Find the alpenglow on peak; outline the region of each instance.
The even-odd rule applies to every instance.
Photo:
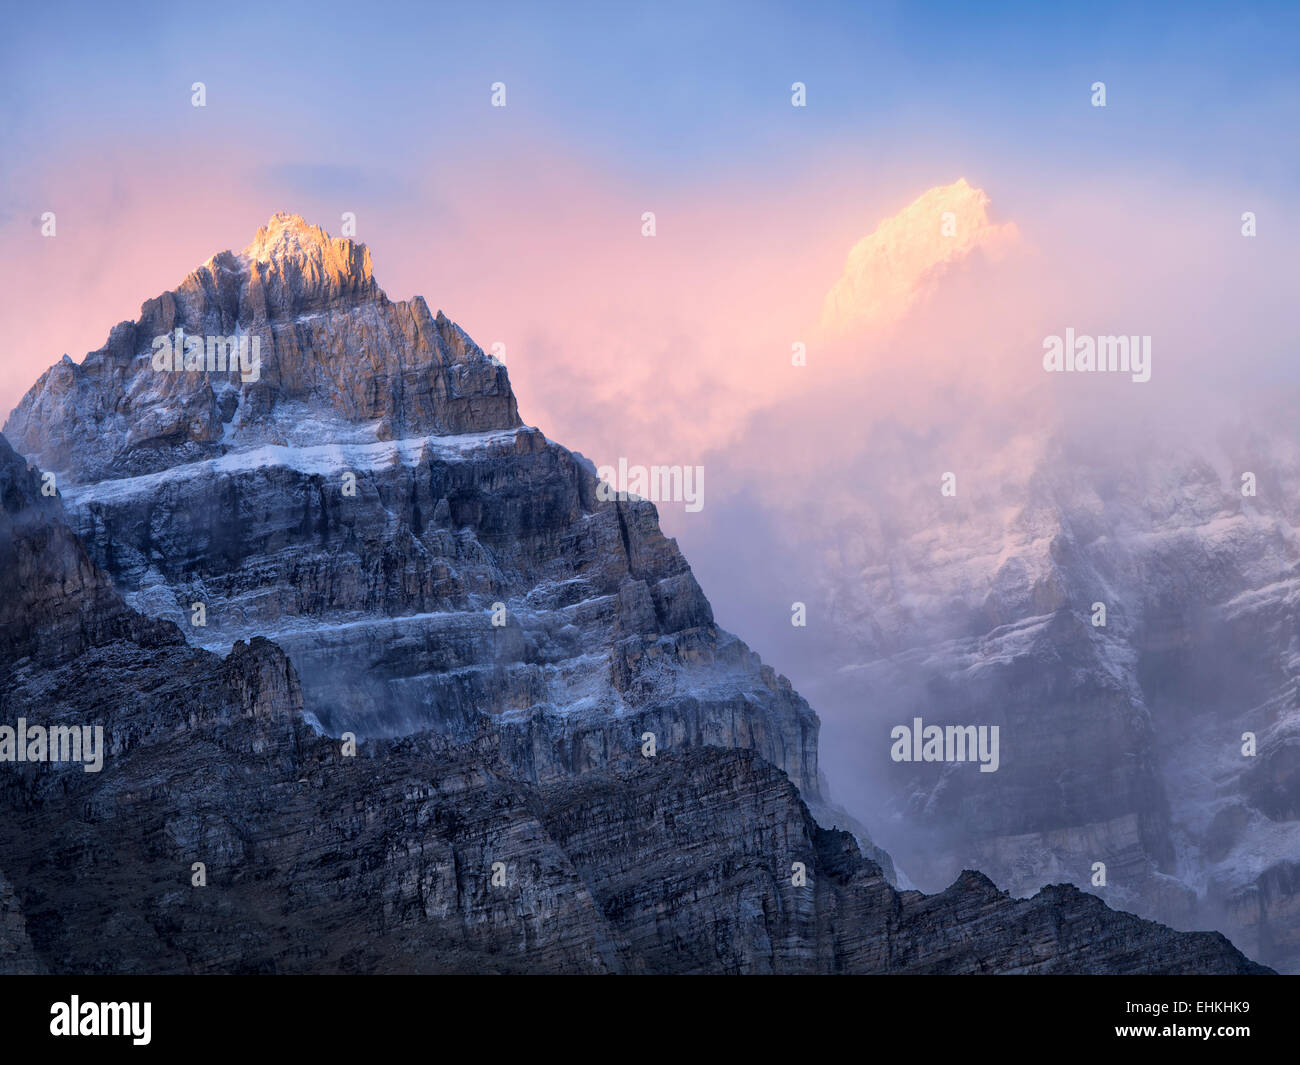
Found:
[[[241,255],[251,260],[270,261],[289,255],[304,257],[314,248],[325,248],[333,241],[322,227],[309,223],[300,215],[282,211],[273,215],[267,223],[259,228],[253,240],[242,250]]]

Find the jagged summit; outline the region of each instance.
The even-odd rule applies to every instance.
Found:
[[[76,482],[136,475],[270,445],[307,446],[330,443],[359,443],[515,429],[521,425],[506,371],[441,312],[434,317],[423,299],[391,302],[374,280],[369,249],[347,238],[333,238],[295,213],[275,213],[240,254],[228,251],[213,256],[175,288],[143,303],[139,320],[117,324],[105,345],[78,365],[67,359],[53,365],[24,397],[3,428],[19,451]],[[232,340],[243,354],[232,358]]]
[[[279,211],[263,226],[259,227],[255,238],[237,255],[241,272],[247,271],[250,290],[260,283],[264,289],[277,282],[279,289],[290,297],[286,309],[301,313],[301,305],[311,302],[333,303],[350,297],[360,300],[385,298],[375,281],[368,247],[347,238],[333,238],[321,227],[308,222],[300,215]],[[267,314],[273,313],[279,301],[272,301]]]
[[[314,249],[329,245],[332,239],[322,227],[308,223],[301,215],[281,211],[273,215],[265,226],[260,226],[255,237],[241,252],[242,257],[256,261],[271,261],[291,255],[305,257]]]

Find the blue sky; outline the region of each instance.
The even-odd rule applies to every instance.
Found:
[[[1011,172],[1031,162],[1035,172],[1142,165],[1156,172],[1203,171],[1280,190],[1295,188],[1300,102],[1295,74],[1300,45],[1300,5],[1116,5],[1044,10],[1042,5],[838,4],[453,5],[310,3],[221,6],[50,4],[12,16],[0,53],[8,181],[68,144],[132,129],[153,132],[163,161],[167,141],[193,132],[188,87],[196,79],[208,84],[207,120],[215,137],[273,138],[295,166],[328,182],[344,179],[340,159],[389,175],[438,138],[489,146],[497,133],[528,131],[626,178],[691,185],[729,179],[738,172],[795,173],[830,147],[865,166],[901,152],[984,159]],[[1080,104],[1094,79],[1108,84],[1105,143],[1095,138],[1102,116]],[[507,83],[510,107],[502,113],[484,109],[491,82]],[[791,109],[789,85],[807,83],[809,107]]]

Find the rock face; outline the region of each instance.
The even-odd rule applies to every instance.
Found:
[[[1257,972],[1221,935],[1173,933],[1064,888],[1019,903],[971,873],[936,897],[894,890],[887,857],[864,839],[817,824],[831,809],[819,786],[816,715],[788,683],[714,622],[709,604],[649,502],[600,500],[593,465],[521,424],[504,369],[422,301],[393,305],[375,285],[366,249],[279,215],[242,254],[222,253],[112,332],[106,348],[49,370],[12,414],[5,432],[54,479],[41,476],[0,439],[0,720],[105,727],[106,769],[27,762],[0,767],[0,966],[54,971]],[[1256,790],[1285,809],[1286,768],[1260,777]],[[185,337],[202,338],[203,364],[185,368]],[[344,732],[360,738],[356,756],[345,755]]]
[[[433,317],[422,300],[392,304],[373,280],[368,250],[348,240],[333,240],[295,216],[276,215],[242,253],[221,252],[187,277],[177,289],[143,303],[139,320],[116,325],[105,346],[78,365],[65,358],[45,373],[12,414],[5,431],[17,450],[81,483],[152,472],[259,446],[402,439],[419,434],[476,432],[517,428],[520,422],[504,368],[489,359],[445,316]],[[181,370],[155,368],[158,338],[174,340],[181,331]],[[226,345],[208,344],[209,337],[246,342],[249,363],[257,340],[258,365],[245,373]],[[184,358],[189,341],[200,346],[188,361]]]
[[[79,367],[65,361],[44,374],[5,426],[17,449],[55,472],[74,529],[132,606],[183,626],[192,642],[217,652],[261,634],[283,646],[302,676],[309,712],[332,735],[396,736],[434,726],[452,737],[473,735],[483,712],[499,719],[504,753],[526,776],[539,781],[639,756],[643,732],[654,732],[660,744],[707,743],[750,748],[787,772],[813,801],[818,798],[817,718],[805,701],[738,640],[714,627],[711,609],[675,543],[662,535],[652,503],[597,500],[593,465],[520,423],[505,369],[422,301],[393,305],[374,284],[367,251],[280,214],[241,255],[218,254],[174,291],[144,304],[139,323],[125,323]],[[261,336],[260,377],[154,369],[153,340],[183,336]],[[203,604],[205,627],[193,626],[195,603]]]
[[[977,867],[1017,895],[1063,879],[1088,888],[1094,862],[1106,863],[1107,885],[1097,891],[1112,904],[1179,927],[1219,927],[1252,956],[1279,968],[1300,971],[1300,526],[1300,447],[1292,421],[1222,434],[1219,453],[1168,453],[1153,445],[1114,456],[1095,444],[1079,454],[1057,440],[1029,467],[989,459],[982,467],[1022,471],[998,479],[996,503],[944,515],[895,500],[874,500],[894,524],[888,532],[864,524],[854,554],[824,576],[834,599],[832,632],[844,635],[827,659],[855,663],[808,693],[820,705],[866,705],[875,716],[867,764],[876,765],[897,802],[872,825],[894,824],[884,842],[918,885],[937,887],[966,867]],[[934,724],[983,723],[1001,728],[1001,766],[997,772],[888,761],[889,726],[915,716]],[[1242,494],[1241,470],[1254,471],[1257,495]],[[1255,736],[1256,754],[1245,753],[1245,733]]]
[[[0,720],[106,726],[108,755],[99,774],[66,764],[4,764],[0,779],[0,972],[789,972],[963,973],[972,972],[1263,972],[1216,933],[1178,933],[1111,909],[1070,887],[1049,888],[1030,901],[1016,901],[971,871],[938,896],[896,891],[848,833],[819,827],[789,776],[751,750],[684,745],[656,756],[537,781],[520,777],[490,716],[478,717],[476,735],[454,739],[437,730],[363,743],[354,757],[308,722],[296,672],[284,652],[262,637],[237,644],[226,658],[188,645],[176,626],[144,618],[122,602],[64,524],[59,502],[39,497],[36,477],[0,436],[0,547],[24,561],[0,570],[0,595],[31,602],[34,583],[53,596],[46,574],[68,573],[56,616],[78,619],[76,643],[5,644],[0,659]],[[795,862],[806,870],[806,886],[793,882]]]

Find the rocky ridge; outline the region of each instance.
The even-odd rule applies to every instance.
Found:
[[[653,731],[661,744],[710,743],[756,749],[817,801],[816,716],[787,682],[713,622],[712,611],[675,543],[661,535],[654,505],[640,500],[601,502],[593,465],[520,422],[505,370],[440,313],[432,317],[423,301],[390,303],[373,281],[368,252],[291,216],[277,215],[241,255],[216,255],[172,292],[144,303],[139,322],[117,325],[106,346],[78,366],[65,359],[39,379],[5,425],[18,450],[56,473],[72,527],[127,601],[145,614],[182,625],[191,641],[216,652],[261,634],[283,646],[303,678],[309,711],[326,732],[391,737],[434,726],[450,735],[473,735],[482,712],[497,718],[511,763],[535,781],[639,756],[642,733]],[[256,382],[214,372],[155,372],[150,361],[154,339],[179,329],[187,336],[260,335],[262,364]],[[193,626],[194,603],[204,604],[205,626]]]
[[[593,465],[521,423],[504,368],[421,300],[393,304],[375,284],[366,249],[279,214],[241,254],[221,253],[119,327],[78,366],[66,358],[41,377],[5,424],[19,451],[53,473],[61,500],[39,495],[35,473],[9,452],[5,460],[3,720],[32,711],[110,726],[112,774],[30,766],[5,777],[9,808],[0,894],[9,957],[95,971],[482,969],[649,971],[1255,971],[1220,937],[1183,937],[1110,911],[1089,896],[1052,890],[1020,905],[972,873],[938,897],[894,890],[884,852],[817,824],[830,811],[817,768],[817,716],[788,683],[714,622],[708,602],[648,501],[600,501]],[[180,335],[259,341],[258,372],[156,370],[156,344]],[[189,861],[207,861],[222,891],[195,894],[188,886]],[[515,893],[493,894],[484,868],[500,857],[515,877]],[[104,875],[93,890],[62,873],[87,861]],[[810,869],[811,896],[789,886],[792,861]],[[363,740],[355,760],[338,754],[345,731]],[[642,757],[644,733],[655,734],[659,754]],[[82,904],[88,923],[55,921]]]
[[[999,479],[996,505],[969,505],[940,514],[902,498],[877,500],[894,524],[888,535],[865,516],[824,578],[834,646],[826,648],[826,681],[804,689],[818,702],[871,707],[870,757],[895,801],[875,822],[904,869],[922,886],[945,883],[962,868],[976,866],[1018,896],[1063,879],[1088,889],[1094,861],[1106,863],[1108,884],[1097,892],[1116,906],[1180,927],[1218,927],[1259,960],[1286,970],[1300,969],[1300,597],[1300,448],[1292,425],[1260,415],[1252,429],[1229,432],[1199,453],[1145,448],[1139,461],[1091,446],[1083,454],[1056,440],[1019,479]],[[986,723],[1002,729],[1002,765],[996,774],[979,775],[887,761],[888,726],[917,715],[934,724]],[[1258,495],[1242,496],[1240,471],[1256,471]],[[1242,754],[1246,732],[1255,735],[1256,754]],[[1096,602],[1106,605],[1105,625],[1094,624]]]
[[[944,893],[898,892],[848,833],[819,827],[789,776],[749,750],[686,745],[658,755],[539,783],[519,778],[486,716],[474,737],[454,740],[435,730],[361,744],[354,757],[308,722],[296,671],[282,650],[263,638],[238,643],[225,658],[187,644],[178,627],[139,616],[118,597],[64,523],[59,502],[40,497],[37,476],[0,436],[0,546],[15,563],[0,569],[0,599],[32,601],[32,583],[63,574],[62,641],[6,644],[0,658],[0,720],[38,716],[47,724],[102,723],[108,736],[107,766],[99,774],[56,763],[7,764],[0,778],[0,972],[875,972],[879,973],[1072,972],[1263,972],[1216,933],[1181,934],[1119,912],[1070,887],[1049,888],[1030,901],[1015,901],[978,873],[966,872]],[[807,885],[794,886],[794,862],[806,868]],[[192,882],[201,861],[205,886]]]

